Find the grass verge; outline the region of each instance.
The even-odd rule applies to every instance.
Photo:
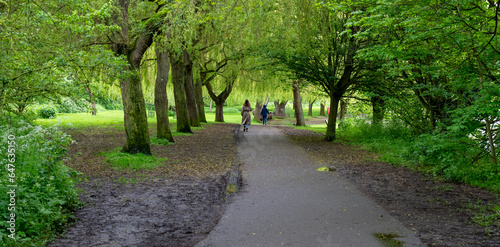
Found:
[[[151,155],[147,155],[139,153],[140,154],[131,154],[120,152],[121,148],[116,148],[110,152],[100,152],[100,155],[107,157],[106,162],[110,164],[113,169],[120,170],[132,170],[136,171],[143,170],[150,170],[157,167],[161,166],[168,159],[164,158],[157,158]]]

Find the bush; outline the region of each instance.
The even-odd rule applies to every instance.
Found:
[[[396,121],[378,125],[373,125],[361,118],[349,118],[344,120],[338,133],[340,138],[346,139],[355,144],[360,144],[367,149],[382,154],[381,160],[387,162],[398,165],[404,165],[414,169],[423,171],[436,177],[447,181],[465,183],[489,189],[500,193],[500,175],[497,167],[492,164],[482,148],[475,143],[477,140],[461,132],[448,131],[440,133],[416,135],[408,128]]]
[[[500,176],[498,172],[498,168],[491,163],[487,155],[481,158],[478,154],[481,154],[483,150],[474,143],[474,140],[466,136],[457,136],[452,132],[445,132],[440,134],[428,135],[421,135],[415,139],[415,143],[411,147],[405,158],[419,164],[426,165],[429,172],[435,176],[439,176],[448,181],[465,183],[490,189],[494,191],[500,191]]]
[[[58,113],[78,113],[87,112],[90,107],[90,103],[84,99],[74,100],[70,98],[63,98],[60,103],[56,105]]]
[[[96,100],[96,104],[98,104],[102,106],[107,110],[122,110],[123,108],[122,102],[119,100],[114,100],[110,98],[96,97],[95,100]]]
[[[56,110],[54,107],[48,106],[41,106],[37,111],[37,115],[42,118],[47,119],[51,118],[55,118],[56,114]]]
[[[0,222],[0,236],[1,242],[8,246],[28,246],[35,245],[40,246],[44,245],[56,235],[64,230],[64,226],[73,219],[72,213],[80,205],[79,198],[72,179],[77,173],[63,164],[63,160],[66,156],[66,147],[72,143],[71,138],[56,127],[45,128],[28,124],[21,121],[17,124],[8,125],[0,127],[0,166],[3,170],[0,175],[0,184],[9,185],[15,185],[15,208],[10,211],[7,200],[0,200],[0,214],[2,218]],[[15,241],[8,237],[11,232],[7,229],[11,225],[6,221],[10,220],[11,213],[15,213]],[[0,186],[0,193],[5,196],[14,187]]]
[[[233,107],[224,107],[223,109],[223,113],[239,113],[241,112],[241,108],[237,109],[239,108]]]

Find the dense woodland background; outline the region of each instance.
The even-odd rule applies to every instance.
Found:
[[[36,119],[55,117],[60,113],[87,112],[89,117],[110,110],[123,109],[127,142],[123,144],[122,152],[151,154],[147,117],[154,115],[157,123],[157,138],[175,142],[172,132],[188,132],[208,121],[206,112],[213,107],[216,122],[224,122],[224,107],[238,111],[246,98],[258,109],[267,101],[277,117],[293,116],[297,125],[305,125],[302,106],[310,116],[314,107],[319,107],[322,116],[329,106],[328,125],[317,130],[329,141],[351,140],[385,150],[387,160],[395,164],[412,166],[446,180],[480,186],[496,192],[500,191],[499,147],[500,95],[500,46],[498,34],[500,1],[487,0],[362,0],[356,1],[272,0],[149,0],[0,0],[0,67],[1,163],[4,168],[7,163],[8,136],[16,136],[16,181],[23,189],[18,191],[19,209],[17,239],[42,243],[62,228],[78,204],[77,194],[73,187],[73,172],[62,164],[66,148],[72,141],[60,128],[36,125]],[[0,204],[0,239],[7,241],[8,201],[1,199]],[[0,194],[7,195],[8,171],[2,169]],[[175,113],[175,125],[168,124]],[[39,201],[27,198],[41,197]]]

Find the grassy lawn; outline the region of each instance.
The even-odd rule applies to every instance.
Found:
[[[120,129],[123,129],[123,110],[110,110],[99,112],[95,117],[88,113],[58,113],[54,119],[37,119],[35,123],[45,126],[51,126],[57,124],[62,127],[67,128],[83,128],[95,126],[115,126]],[[241,115],[237,108],[233,107],[225,107],[224,118],[225,123],[241,124]],[[295,119],[293,117],[285,119],[275,119],[270,121],[270,123],[279,123],[280,125],[293,126]],[[310,125],[304,128],[319,132],[325,132],[326,128],[326,124],[323,123],[319,124]],[[208,123],[215,123],[215,109],[210,113],[207,107],[206,112],[206,116]],[[306,121],[312,120],[319,115],[319,107],[315,107],[313,110],[313,117],[305,116]],[[172,130],[175,130],[176,118],[171,116],[169,119]],[[156,124],[156,117],[148,117],[148,124]],[[304,113],[307,114],[307,110],[306,108]],[[254,121],[254,124],[259,123]],[[288,113],[292,115],[294,113]]]
[[[54,119],[37,119],[35,123],[45,126],[51,126],[57,124],[62,127],[67,128],[82,128],[96,126],[123,125],[124,120],[123,111],[121,110],[109,110],[107,111],[99,112],[95,117],[88,113],[58,113]],[[239,112],[231,112],[229,113],[224,113],[224,119],[226,123],[241,123],[241,116]],[[208,123],[215,123],[215,112],[211,113],[207,111],[206,116]],[[156,124],[156,117],[148,117],[148,124]],[[171,116],[169,119],[171,125],[175,128],[176,118]]]

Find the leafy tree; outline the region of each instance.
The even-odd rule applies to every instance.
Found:
[[[106,63],[110,71],[120,66],[121,61],[117,59],[102,46],[89,47],[88,45],[99,33],[114,30],[113,26],[107,25],[99,21],[110,16],[111,5],[105,3],[98,8],[94,8],[89,2],[49,0],[41,2],[25,1],[9,1],[0,3],[1,16],[0,26],[2,30],[0,34],[0,43],[2,47],[0,51],[0,98],[0,109],[1,113],[12,112],[23,113],[27,106],[41,100],[56,100],[61,96],[69,96],[75,93],[75,88],[79,88],[88,82],[77,81],[70,77],[73,74],[91,70],[100,64]]]
[[[157,2],[141,1],[131,2],[124,0],[116,0],[115,6],[119,11],[113,12],[112,21],[121,28],[112,34],[111,41],[111,50],[118,56],[125,58],[127,62],[123,67],[123,73],[121,77],[120,84],[124,109],[125,128],[127,136],[127,142],[123,150],[125,152],[151,154],[150,147],[146,112],[141,80],[141,75],[140,70],[142,59],[147,49],[152,45],[154,36],[159,31],[163,24],[163,19],[169,10],[163,1]]]
[[[266,51],[265,55],[276,62],[275,65],[286,71],[290,71],[294,78],[305,80],[320,88],[329,95],[331,108],[325,140],[335,140],[336,119],[340,100],[349,87],[355,82],[356,72],[361,69],[356,64],[355,55],[360,46],[358,40],[354,37],[359,31],[359,27],[348,23],[356,6],[342,1],[329,1],[316,4],[316,1],[300,1],[283,5],[284,11],[294,13],[285,21],[289,29],[282,31],[277,31],[272,43]],[[286,41],[286,46],[281,44]]]
[[[425,2],[415,0],[413,1],[394,1],[372,6],[367,11],[359,15],[355,23],[364,27],[359,37],[372,39],[374,43],[359,53],[360,58],[372,61],[382,61],[382,74],[386,75],[384,79],[392,82],[398,90],[392,91],[389,98],[391,109],[398,114],[401,119],[419,133],[440,133],[461,130],[461,136],[476,136],[475,140],[482,140],[476,145],[489,147],[488,152],[493,164],[497,163],[495,124],[498,120],[496,111],[492,107],[498,100],[496,96],[491,97],[486,95],[497,95],[498,76],[496,72],[499,55],[497,32],[498,21],[497,16],[499,5],[490,1],[457,0],[444,2],[437,1]],[[466,120],[463,115],[471,117]],[[477,132],[481,127],[485,130]]]

